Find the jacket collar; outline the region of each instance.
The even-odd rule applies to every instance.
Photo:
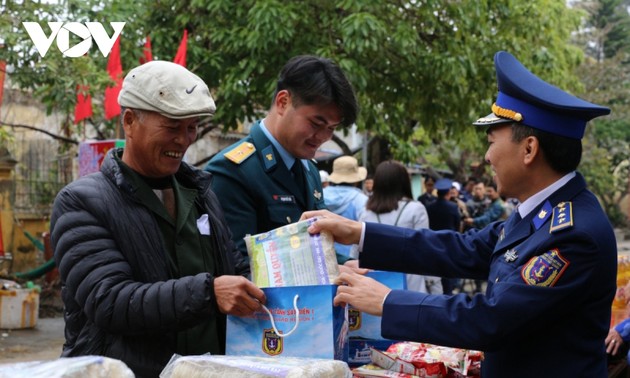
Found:
[[[101,172],[123,190],[131,194],[135,193],[137,189],[132,184],[123,174],[120,165],[123,164],[121,160],[124,148],[114,148],[108,152],[101,166]],[[188,188],[195,188],[204,193],[209,190],[211,185],[212,175],[208,172],[197,169],[191,166],[186,163],[182,162],[175,176],[179,183]]]
[[[559,204],[560,202],[569,201],[582,191],[586,189],[586,183],[582,175],[576,172],[575,177],[571,179],[568,183],[553,193],[544,201],[540,204],[516,225],[514,229],[503,239],[498,242],[494,251],[502,250],[525,239],[549,222],[551,217],[547,215],[544,221],[535,219],[541,215],[541,210],[545,210],[545,214]]]

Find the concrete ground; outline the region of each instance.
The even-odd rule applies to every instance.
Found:
[[[61,353],[64,340],[64,321],[63,317],[54,317],[50,318],[39,318],[35,327],[30,329],[0,330],[0,364],[30,361],[44,361],[58,359]]]

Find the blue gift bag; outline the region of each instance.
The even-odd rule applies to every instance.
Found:
[[[226,355],[263,356],[307,357],[342,360],[348,362],[348,324],[346,307],[333,306],[333,299],[336,293],[337,285],[314,285],[312,286],[295,286],[268,288],[262,288],[267,298],[266,307],[268,311],[259,311],[248,317],[228,316],[227,321]]]
[[[349,306],[349,336],[377,340],[382,340],[381,331],[381,317],[363,313]],[[406,281],[405,274],[396,272],[376,271],[371,271],[365,274],[393,290],[406,289]]]

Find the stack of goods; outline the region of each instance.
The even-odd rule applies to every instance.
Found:
[[[429,344],[408,342],[402,342],[391,345],[384,353],[375,349],[371,349],[371,363],[354,369],[353,373],[355,377],[387,377],[410,378],[420,377],[425,378],[449,378],[480,377],[480,364],[483,357],[482,352],[462,349],[437,346]]]
[[[257,357],[245,357],[217,356],[208,354],[196,356],[174,356],[159,376],[163,378],[211,378],[215,377],[248,378],[270,378],[274,377],[293,378],[309,378],[330,377],[349,378],[353,375],[347,365],[340,361],[305,358],[294,358],[286,357],[281,359]]]
[[[125,363],[119,360],[100,356],[80,356],[78,357],[61,358],[50,361],[41,361],[23,362],[11,364],[4,364],[0,365],[0,377],[23,378],[100,378],[105,377],[128,378],[134,378],[133,372],[129,369]]]

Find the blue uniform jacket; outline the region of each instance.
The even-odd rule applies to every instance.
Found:
[[[382,336],[391,339],[413,340],[454,347],[460,347],[484,351],[486,356],[482,366],[482,377],[607,377],[607,370],[604,340],[609,328],[612,301],[615,294],[617,255],[615,237],[610,224],[593,194],[587,190],[583,176],[577,175],[518,223],[510,233],[503,233],[503,222],[495,222],[480,230],[471,230],[464,234],[448,231],[409,230],[371,223],[366,224],[363,250],[360,255],[360,265],[364,267],[413,273],[488,280],[487,292],[470,297],[464,294],[445,296],[395,290],[388,295],[384,304],[382,323]]]
[[[233,239],[240,251],[247,257],[247,250],[243,239],[247,234],[256,235],[298,221],[304,211],[326,208],[323,196],[319,172],[313,163],[309,161],[309,170],[304,172],[306,177],[306,196],[301,193],[291,174],[276,150],[260,128],[260,124],[256,123],[247,137],[220,152],[208,164],[205,169],[213,174],[212,188],[218,197],[225,212],[225,216],[233,235]],[[247,157],[239,162],[235,162],[226,158],[225,153],[240,147]],[[245,142],[253,145],[255,151],[249,155],[251,149],[241,147]]]

